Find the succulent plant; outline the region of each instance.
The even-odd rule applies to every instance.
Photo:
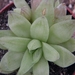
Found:
[[[8,15],[8,22],[10,30],[0,30],[0,48],[6,50],[8,49],[8,51],[3,57],[1,60],[0,65],[0,71],[3,73],[7,74],[11,73],[17,69],[19,69],[17,75],[31,75],[31,71],[33,74],[34,75],[49,75],[49,68],[48,61],[53,62],[57,65],[61,67],[67,67],[75,63],[75,57],[72,53],[74,50],[75,52],[75,39],[72,38],[73,32],[74,34],[75,26],[75,20],[73,20],[72,21],[71,16],[66,16],[66,8],[65,4],[59,4],[59,1],[55,3],[54,4],[54,0],[33,0],[31,4],[31,9],[28,5],[24,0],[14,0],[14,3],[16,7],[14,10],[9,12]],[[58,5],[60,6],[57,6]]]

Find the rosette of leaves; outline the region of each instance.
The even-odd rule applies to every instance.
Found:
[[[0,65],[0,71],[3,73],[8,74],[14,71],[19,68],[17,75],[31,75],[31,72],[33,72],[33,75],[49,75],[49,68],[48,61],[53,62],[57,65],[61,67],[67,67],[75,63],[75,57],[71,52],[75,51],[75,39],[71,38],[74,32],[75,28],[75,20],[71,20],[71,16],[66,16],[66,6],[63,4],[61,4],[57,7],[56,7],[59,3],[59,1],[56,2],[56,4],[54,4],[53,0],[33,0],[31,4],[31,9],[28,5],[24,0],[14,0],[14,3],[17,8],[12,11],[8,13],[8,22],[10,30],[0,30],[0,48],[4,49],[4,50],[8,49],[8,51],[3,57],[1,60]],[[59,16],[58,14],[59,12]]]

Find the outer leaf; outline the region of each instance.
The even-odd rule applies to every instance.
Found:
[[[14,11],[15,12],[20,14],[26,18],[26,19],[30,21],[31,17],[31,11],[25,6],[21,7],[23,8],[15,8]]]
[[[4,71],[0,69],[0,73],[4,74],[6,74],[4,75],[9,74],[13,72],[5,71]]]
[[[43,43],[43,53],[46,60],[54,62],[55,61],[59,59],[59,57],[60,57],[58,52],[51,46],[45,43]]]
[[[6,48],[0,44],[0,48],[4,50],[8,49]]]
[[[41,17],[43,15],[47,18],[49,25],[50,26],[54,24],[54,8],[53,3],[54,5],[54,0],[42,0],[38,7],[37,8],[33,13],[33,21],[39,17]]]
[[[36,20],[34,22],[31,27],[30,31],[31,33],[31,37],[35,39],[39,39],[38,40],[46,42],[48,40],[49,32],[49,26],[46,18],[45,17],[41,17]]]
[[[27,49],[24,55],[22,60],[20,69],[19,70],[17,75],[23,75],[31,69],[31,67],[35,64],[31,63],[33,62],[32,54],[29,53]]]
[[[11,36],[9,37],[16,36],[14,33],[9,30],[0,30],[0,37]],[[0,44],[0,48],[6,50],[6,48]]]
[[[67,16],[63,16],[59,18],[57,18],[55,22],[57,23],[60,22],[67,20],[71,20],[71,17],[73,16],[69,15],[65,15]]]
[[[26,6],[28,9],[29,7],[25,0],[13,0],[16,7],[19,8],[23,8],[21,7]]]
[[[75,63],[75,56],[69,51],[65,48],[58,45],[52,45],[59,53],[60,54],[60,58],[56,61],[55,60],[55,64],[56,64],[61,67],[67,67]]]
[[[58,18],[66,15],[66,5],[63,3],[60,4],[60,6],[59,4],[55,10],[55,17]]]
[[[33,57],[33,63],[35,63],[39,62],[40,59],[42,55],[42,49],[38,49],[34,52]]]
[[[71,39],[66,42],[65,42],[61,44],[60,45],[66,48],[71,52],[74,52],[75,50],[75,39],[71,38]]]
[[[73,34],[75,29],[75,23],[74,25],[75,21],[73,20],[69,20],[61,22],[60,22],[53,25],[50,29],[49,37],[48,42],[49,43],[57,44],[62,43],[69,40]]]
[[[0,30],[0,37],[11,36],[9,37],[16,36],[12,31],[8,30]]]
[[[17,13],[13,12],[9,12],[8,17],[8,22],[9,26],[12,31],[13,32],[15,32],[13,33],[20,37],[27,37],[25,38],[30,37],[30,27],[31,25],[27,19],[26,19],[21,15]]]
[[[34,65],[33,70],[33,75],[49,75],[49,66],[47,61],[42,57],[38,63]]]
[[[1,61],[1,66],[2,70],[7,71],[5,72],[10,72],[15,70],[19,68],[21,63],[22,58],[24,53],[23,52],[17,53],[19,52],[8,51],[10,52],[7,52],[4,56]]]
[[[35,40],[31,40],[28,45],[29,52],[30,51],[35,50],[41,47],[41,42],[39,40],[33,39]]]
[[[30,42],[30,39],[26,38],[13,37],[4,37],[0,38],[0,44],[7,48],[8,49],[12,51],[21,52],[21,51],[25,51],[29,42]]]
[[[0,63],[0,73],[7,74],[8,74],[12,73],[12,71],[6,71],[2,70],[1,65],[1,61]]]

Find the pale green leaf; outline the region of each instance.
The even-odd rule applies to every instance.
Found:
[[[12,31],[8,30],[0,30],[0,37],[11,36],[9,37],[16,36]],[[6,48],[0,44],[0,48],[6,50]]]
[[[8,74],[13,73],[10,71],[5,71],[0,69],[0,73],[3,74],[7,75]]]
[[[40,59],[42,55],[42,49],[40,48],[41,49],[37,49],[33,54],[33,63],[35,63],[39,62]]]
[[[75,21],[73,20],[69,20],[61,22],[55,24],[50,28],[49,35],[48,43],[57,44],[58,44],[68,41],[72,36],[74,32],[75,28]]]
[[[0,30],[0,37],[11,36],[9,37],[16,36],[11,30],[10,30]]]
[[[31,25],[27,19],[26,19],[21,15],[12,11],[13,12],[9,12],[8,17],[8,22],[9,26],[13,33],[20,37],[24,37],[27,38],[28,37],[29,39],[30,35],[30,27]]]
[[[21,16],[21,8],[15,8],[12,10],[16,13],[20,14]]]
[[[74,52],[75,50],[75,39],[73,38],[72,38],[66,42],[59,44],[62,46],[66,48],[71,52]]]
[[[37,8],[33,13],[32,20],[33,18],[33,21],[42,16],[45,16],[47,19],[50,27],[51,26],[54,24],[54,8],[53,3],[54,5],[54,0],[42,0],[38,7]]]
[[[7,71],[5,72],[10,72],[15,70],[19,68],[21,63],[21,62],[24,52],[19,52],[21,53],[18,52],[8,51],[3,57],[1,60],[1,66],[2,70]]]
[[[33,75],[49,75],[49,66],[47,60],[46,60],[42,57],[39,62],[34,65],[33,70]]]
[[[29,7],[26,1],[24,0],[13,0],[16,7],[18,8],[22,8],[23,6],[27,6],[29,9]]]
[[[30,39],[26,38],[14,37],[3,37],[1,38],[0,39],[0,44],[7,48],[8,49],[12,51],[18,52],[25,51],[29,42],[30,42]]]
[[[67,20],[71,20],[72,16],[70,15],[65,15],[67,16],[63,16],[55,19],[57,20],[55,21],[56,23],[61,22]]]
[[[54,63],[61,67],[67,67],[75,63],[75,57],[70,51],[63,47],[58,45],[52,45],[59,53],[60,54],[60,58],[56,61]]]
[[[28,47],[30,53],[32,50],[35,50],[41,47],[41,42],[38,40],[34,39],[30,41],[27,47]]]
[[[31,26],[30,30],[31,34],[31,37],[35,39],[39,39],[38,40],[46,42],[48,40],[49,32],[49,26],[46,18],[45,17],[41,17],[36,20],[34,22]]]
[[[30,21],[31,21],[31,10],[29,9],[25,6],[21,8],[21,15],[23,16]]]
[[[0,63],[0,73],[5,74],[9,74],[13,72],[11,71],[6,71],[2,70],[1,65],[1,61]]]
[[[59,59],[59,57],[60,57],[58,52],[51,46],[46,43],[42,43],[43,45],[43,53],[46,60],[54,62],[55,61]]]
[[[21,66],[17,74],[18,75],[23,75],[31,69],[34,64],[33,63],[32,64],[33,60],[32,54],[29,53],[27,49],[23,57],[21,64]]]
[[[0,49],[7,50],[7,48],[0,44]]]
[[[22,8],[15,8],[14,11],[15,12],[20,14],[28,20],[30,21],[31,17],[31,9],[30,11],[27,7],[23,6]]]

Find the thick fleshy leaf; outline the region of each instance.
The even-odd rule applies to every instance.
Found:
[[[9,37],[16,36],[12,31],[8,30],[0,30],[0,37],[11,36]],[[6,50],[6,48],[0,44],[0,48]]]
[[[30,42],[30,39],[26,38],[14,37],[3,37],[1,38],[0,39],[0,44],[7,48],[8,49],[12,51],[18,52],[25,51],[29,42]]]
[[[0,69],[0,73],[5,74],[5,75],[8,74],[13,73],[10,71],[5,71]]]
[[[33,63],[35,63],[39,62],[40,59],[42,55],[42,49],[40,48],[41,49],[37,49],[33,54]]]
[[[10,30],[0,30],[0,37],[11,36],[9,37],[16,36],[11,30]]]
[[[13,0],[16,7],[19,8],[23,8],[21,7],[26,6],[28,9],[29,7],[25,0]]]
[[[21,64],[21,66],[17,74],[18,75],[23,75],[31,69],[34,64],[32,63],[33,61],[32,53],[31,55],[27,49],[23,57]]]
[[[53,25],[50,29],[49,36],[48,43],[57,44],[59,44],[69,40],[72,36],[74,32],[75,28],[75,21],[73,20],[69,20],[61,22],[60,22]]]
[[[21,8],[16,8],[15,7],[14,12],[16,12],[20,14],[26,18],[26,19],[30,21],[31,17],[31,10],[27,9],[28,8],[24,6]]]
[[[21,14],[25,17],[30,21],[31,17],[31,10],[29,9],[25,6],[21,8]]]
[[[49,66],[47,60],[46,60],[42,57],[39,62],[34,65],[33,70],[33,75],[49,75]]]
[[[74,52],[75,50],[75,39],[73,38],[72,38],[66,42],[59,44],[62,46],[66,48],[71,52]]]
[[[67,67],[75,63],[75,57],[70,51],[63,47],[58,45],[52,45],[59,53],[60,54],[60,58],[56,61],[54,63],[61,67]]]
[[[46,42],[48,40],[49,32],[49,26],[46,18],[44,16],[42,17],[41,17],[34,21],[34,23],[32,24],[30,29],[31,37],[35,39],[39,39],[38,40]]]
[[[1,61],[0,63],[0,73],[5,74],[9,74],[13,72],[11,71],[6,71],[2,70],[1,65]]]
[[[59,57],[60,57],[58,52],[51,46],[45,43],[41,43],[43,44],[43,53],[46,60],[54,62],[55,61],[59,59]]]
[[[55,17],[58,18],[66,15],[66,7],[65,3],[61,3],[61,4],[56,7],[58,8],[55,8]]]
[[[6,50],[7,48],[3,46],[0,44],[0,49]]]
[[[55,22],[57,23],[60,22],[67,20],[71,20],[72,16],[70,15],[65,15],[67,16],[63,16],[59,18],[57,18]]]
[[[38,40],[34,39],[30,41],[27,47],[28,47],[30,53],[32,50],[35,50],[41,47],[41,42]]]
[[[2,70],[7,71],[8,72],[13,71],[19,68],[21,63],[21,62],[24,52],[18,52],[8,51],[3,57],[1,61],[1,66]]]
[[[42,0],[38,7],[37,8],[33,13],[33,17],[32,15],[33,21],[39,17],[44,16],[47,18],[49,25],[50,26],[54,24],[54,8],[53,3],[54,5],[54,0]]]
[[[27,19],[26,19],[21,15],[12,11],[13,12],[9,12],[8,17],[8,22],[9,26],[13,33],[20,37],[24,37],[27,38],[28,37],[29,39],[30,35],[30,27],[31,25]]]

